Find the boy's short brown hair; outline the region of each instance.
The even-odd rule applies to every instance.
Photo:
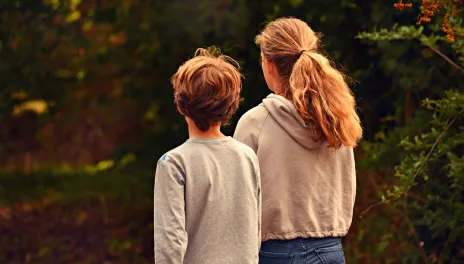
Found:
[[[171,78],[174,89],[175,102],[180,112],[194,121],[196,126],[203,131],[207,131],[210,127],[211,123],[218,122],[222,124],[227,124],[237,109],[240,101],[241,81],[241,76],[238,63],[231,57],[221,54],[219,48],[211,47],[207,49],[199,48],[195,53],[195,57],[185,62]]]

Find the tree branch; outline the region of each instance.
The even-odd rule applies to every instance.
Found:
[[[403,202],[403,205],[405,220],[412,234],[413,235],[419,250],[421,256],[424,262],[422,263],[426,264],[429,262],[428,261],[426,253],[423,247],[423,242],[421,241],[419,236],[414,227],[414,226],[411,221],[409,216],[409,212],[407,208],[407,202],[405,199]]]
[[[423,161],[421,165],[417,170],[414,175],[411,181],[415,181],[415,179],[419,174],[426,163],[430,157],[433,151],[441,140],[452,125],[457,119],[460,115],[456,115],[446,126],[439,136],[437,138],[430,149]],[[400,196],[392,198],[393,199],[387,200],[383,200],[371,205],[366,209],[362,212],[360,218],[363,218],[364,215],[373,208],[385,203],[397,200],[403,196],[407,197],[409,192],[410,188],[401,193]]]
[[[429,151],[423,161],[421,165],[417,170],[412,179],[412,181],[415,181],[415,178],[418,176],[422,169],[423,168],[430,157],[433,151],[438,144],[455,121],[456,121],[459,115],[456,115],[447,125],[441,133],[437,138]],[[404,194],[407,196],[409,191],[409,188]]]
[[[425,44],[436,53],[442,57],[449,63],[461,71],[464,72],[464,68],[463,68],[454,62],[447,56],[441,52],[436,48],[429,44]]]

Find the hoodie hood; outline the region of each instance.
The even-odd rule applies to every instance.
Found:
[[[304,121],[298,113],[292,102],[281,96],[273,94],[269,94],[263,101],[263,105],[278,124],[297,142],[304,147],[308,149],[313,149],[322,147],[322,143],[315,142],[312,137],[311,133]]]

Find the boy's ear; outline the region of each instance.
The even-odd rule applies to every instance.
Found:
[[[181,111],[181,110],[178,105],[177,108],[177,109],[180,114],[184,116],[186,115]]]

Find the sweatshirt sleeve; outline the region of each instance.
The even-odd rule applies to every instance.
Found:
[[[258,210],[258,249],[260,249],[262,236],[261,235],[262,218],[261,214],[262,210],[262,203],[261,188],[260,171],[259,166],[258,164],[256,171],[258,179],[258,202],[257,206]]]
[[[181,167],[166,159],[164,155],[158,163],[155,176],[154,197],[154,241],[155,263],[160,264],[182,264],[184,260],[184,256],[186,251],[188,239],[187,233],[185,227],[185,214],[184,191],[185,179]]]
[[[241,117],[235,129],[234,138],[239,141],[247,145],[253,149],[255,153],[257,153],[258,147],[258,139],[262,128],[269,114],[262,105],[260,105],[250,110]]]

